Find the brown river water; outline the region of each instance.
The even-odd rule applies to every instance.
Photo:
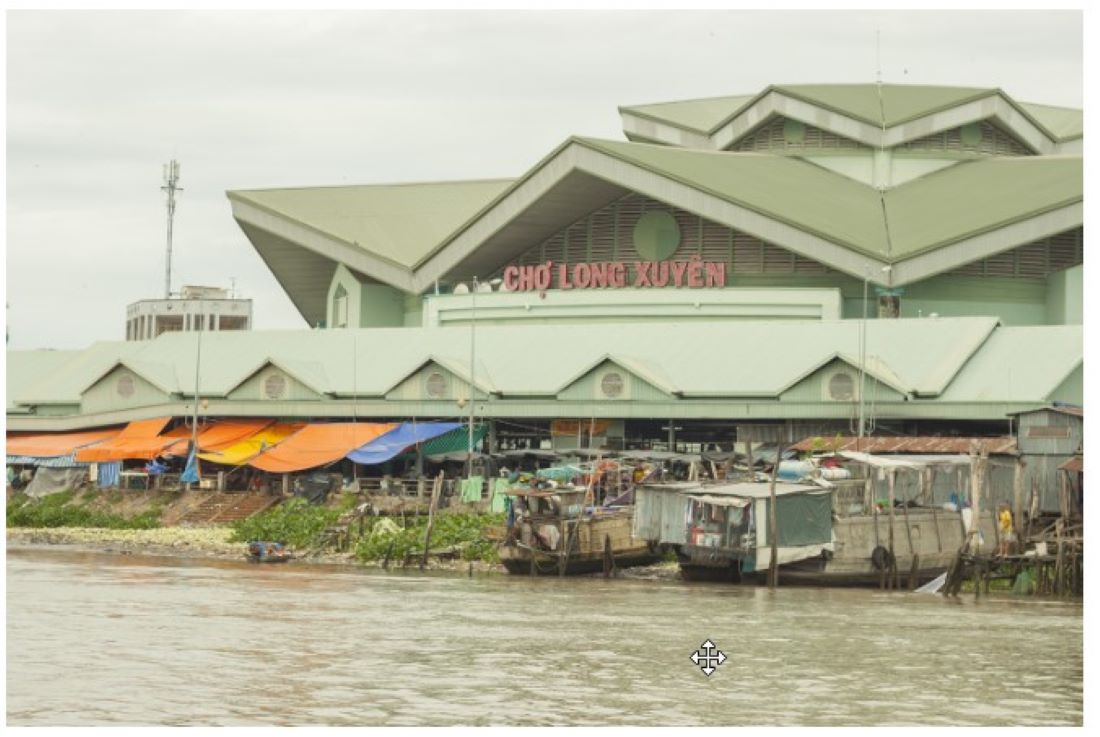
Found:
[[[954,602],[938,596],[865,590],[794,588],[767,589],[668,580],[539,578],[403,573],[295,564],[276,566],[37,548],[14,548],[7,555],[7,720],[9,725],[898,725],[1081,725],[1083,718],[1083,608],[1079,602],[968,596]],[[708,679],[689,657],[708,637],[728,657]]]

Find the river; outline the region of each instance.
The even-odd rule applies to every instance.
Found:
[[[968,596],[953,602],[937,596],[867,590],[782,588],[773,593],[761,588],[630,579],[571,579],[405,573],[291,564],[276,566],[39,548],[14,548],[7,555],[7,717],[9,725],[796,725],[1081,725],[1083,717],[1083,608],[1079,602]],[[689,657],[708,638],[728,657],[708,678]]]

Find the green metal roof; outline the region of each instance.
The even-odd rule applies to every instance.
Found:
[[[997,93],[996,89],[984,88],[883,84],[881,88],[881,105],[878,84],[818,84],[814,85],[775,85],[773,89],[833,111],[876,125],[892,126],[923,116],[963,104],[969,101]]]
[[[746,104],[756,98],[752,95],[741,95],[687,100],[619,107],[620,111],[626,112],[701,133],[706,133],[720,125]]]
[[[885,192],[885,201],[892,246],[889,257],[895,259],[909,256],[1083,200],[1083,159],[1079,156],[989,158],[960,163]]]
[[[579,142],[744,207],[865,252],[880,255],[885,253],[886,232],[882,222],[881,205],[877,190],[848,178],[795,158],[763,154],[692,150],[665,146],[581,138]]]
[[[483,326],[477,330],[478,383],[505,396],[552,396],[608,359],[664,390],[682,392],[685,396],[774,397],[839,354],[858,365],[859,320],[841,321],[688,322],[654,340],[652,324],[623,323],[608,331],[605,325],[575,325],[568,328],[567,347],[554,353],[553,360],[533,361],[524,346],[562,344],[561,325]],[[344,330],[256,331],[203,334],[200,391],[204,396],[224,396],[269,361],[297,376],[308,374],[319,393],[380,397],[430,360],[450,368],[461,380],[468,373],[469,331],[447,327]],[[938,394],[997,331],[995,318],[870,320],[867,335],[868,366],[903,391],[926,395]],[[38,402],[75,402],[81,392],[121,359],[140,376],[142,366],[172,367],[181,393],[189,396],[194,385],[196,334],[169,333],[150,341],[95,344],[42,375],[40,387],[53,387],[53,395],[34,397]],[[1080,356],[1080,330],[1057,328],[1033,328],[1050,343],[1075,343],[1062,352]],[[9,352],[10,376],[23,376],[39,357],[32,352]],[[1014,361],[1059,364],[1060,352],[1023,350]],[[9,397],[18,402],[25,394],[9,379]],[[743,346],[784,346],[784,350],[743,351]]]
[[[740,95],[654,103],[621,107],[621,111],[701,133],[712,134],[757,100],[773,90],[822,108],[877,126],[893,126],[986,97],[1001,94],[1054,138],[1062,140],[1083,136],[1083,112],[1076,109],[1018,102],[1010,98],[997,88],[958,87],[928,85],[882,84],[881,99],[878,84],[862,84],[814,84],[772,85],[756,95]]]
[[[23,393],[44,376],[55,374],[80,356],[84,351],[62,350],[27,350],[29,351],[8,352],[9,359],[6,367],[6,404],[8,413],[15,411],[18,405],[14,397]],[[15,361],[9,360],[12,356],[18,357]]]
[[[1048,397],[1083,360],[1083,328],[1079,325],[1066,326],[1018,327],[1000,328],[992,334],[982,349],[960,372],[940,398],[944,401],[1031,401],[1037,397]]]
[[[576,139],[586,145],[839,244],[891,262],[1083,200],[1083,159],[1079,156],[1018,157],[990,158],[960,163],[886,191],[884,216],[879,190],[796,158],[758,154],[692,150],[658,145],[586,139]]]
[[[1083,110],[1077,109],[1029,103],[1018,103],[1023,108],[1046,127],[1050,131],[1063,140],[1067,140],[1082,137],[1084,132],[1083,125]]]
[[[444,238],[508,187],[512,179],[470,181],[253,190],[238,190],[227,193],[230,198],[254,205],[362,249],[405,268],[410,268]]]

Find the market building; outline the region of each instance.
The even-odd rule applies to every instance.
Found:
[[[624,142],[570,137],[516,179],[230,191],[233,216],[311,328],[302,330],[160,335],[150,340],[97,343],[82,351],[8,351],[8,429],[27,431],[74,431],[167,416],[211,418],[261,417],[300,421],[469,420],[490,424],[490,443],[680,447],[732,441],[736,424],[783,423],[796,435],[850,431],[862,405],[879,433],[993,435],[1009,433],[1010,414],[1083,401],[1083,112],[1021,102],[998,89],[881,85],[773,85],[756,95],[622,107]]]

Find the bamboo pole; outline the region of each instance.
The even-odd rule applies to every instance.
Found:
[[[427,563],[430,548],[430,544],[434,523],[434,515],[438,504],[438,500],[443,486],[443,471],[440,472],[433,485],[432,494],[428,512],[428,520],[423,554],[419,569],[423,570]]]
[[[888,533],[888,547],[890,558],[888,562],[889,572],[888,577],[890,588],[898,588],[897,572],[894,535],[895,519],[895,492],[896,470],[891,468],[888,474],[888,518],[889,522]]]
[[[777,520],[777,510],[776,483],[778,471],[784,449],[781,443],[777,447],[776,458],[774,463],[770,482],[769,505],[769,537],[771,553],[769,564],[768,580],[770,589],[774,590],[778,584],[778,561]]]
[[[1023,504],[1024,486],[1026,462],[1021,458],[1017,457],[1014,467],[1013,488],[1013,504],[1014,526],[1017,539],[1022,545],[1024,536],[1023,519]]]

